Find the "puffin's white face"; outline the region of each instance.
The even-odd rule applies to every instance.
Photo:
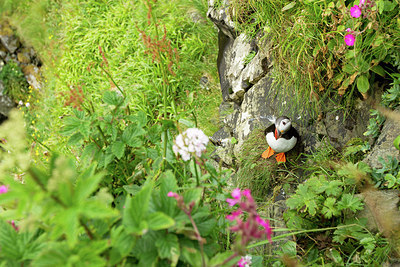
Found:
[[[291,126],[291,122],[290,119],[286,118],[283,119],[279,121],[277,121],[278,123],[278,125],[276,125],[277,129],[279,133],[279,135],[283,135],[285,133],[289,130],[290,130]]]

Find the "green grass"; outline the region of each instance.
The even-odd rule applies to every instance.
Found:
[[[117,85],[123,89],[128,96],[131,108],[144,111],[151,121],[158,121],[164,105],[162,100],[163,76],[159,63],[152,61],[151,55],[146,55],[146,48],[143,43],[140,29],[153,38],[156,34],[154,26],[148,26],[147,21],[148,9],[144,2],[111,1],[107,3],[90,0],[82,1],[61,1],[57,2],[40,0],[10,2],[5,0],[0,0],[3,13],[10,21],[24,41],[34,46],[44,63],[42,70],[46,78],[47,84],[40,94],[40,103],[36,103],[34,110],[41,119],[35,126],[36,130],[42,131],[42,139],[64,151],[69,150],[65,146],[64,138],[57,133],[63,124],[62,117],[69,114],[69,108],[64,106],[64,99],[60,96],[60,92],[68,91],[71,86],[81,86],[86,98],[96,105],[96,109],[102,109],[100,102],[103,93],[114,88],[106,74],[101,69],[102,57],[98,50],[100,45],[108,62],[107,70]],[[211,22],[206,19],[207,2],[200,0],[192,1],[178,0],[172,2],[159,0],[153,8],[153,13],[159,25],[159,32],[161,36],[165,25],[166,37],[179,55],[179,62],[172,67],[176,75],[168,78],[167,111],[176,119],[189,116],[190,120],[198,122],[198,126],[211,136],[218,128],[218,107],[221,101],[216,64],[217,50],[217,33]],[[202,76],[208,77],[210,90],[201,89],[199,82]],[[196,11],[203,19],[194,23],[189,16]]]
[[[274,62],[273,75],[276,83],[282,87],[296,92],[298,102],[305,103],[315,110],[316,115],[323,110],[325,100],[338,94],[344,97],[334,101],[348,110],[352,109],[355,98],[366,98],[373,90],[373,83],[382,79],[385,75],[398,72],[398,42],[400,35],[398,24],[399,14],[399,5],[394,3],[384,7],[381,0],[370,12],[367,18],[353,19],[348,12],[353,3],[342,1],[270,1],[251,1],[233,0],[230,5],[230,14],[235,21],[238,29],[250,36],[260,35],[266,40],[268,45],[259,49],[270,49]],[[345,45],[343,40],[347,27],[360,33],[353,48]]]

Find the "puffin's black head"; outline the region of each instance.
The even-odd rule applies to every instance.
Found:
[[[280,116],[282,117],[278,117],[275,122],[275,126],[277,130],[279,136],[281,136],[285,133],[290,130],[291,126],[291,121],[288,117],[284,116]]]

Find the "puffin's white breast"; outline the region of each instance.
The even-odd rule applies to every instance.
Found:
[[[273,132],[269,132],[266,136],[266,139],[268,144],[275,152],[280,153],[289,151],[296,145],[297,139],[297,138],[293,136],[291,139],[280,138],[276,139],[274,134]]]

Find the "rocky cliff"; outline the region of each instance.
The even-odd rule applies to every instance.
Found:
[[[266,117],[273,115],[277,116],[284,115],[290,117],[301,136],[300,151],[307,153],[311,153],[319,148],[324,142],[328,142],[339,150],[343,149],[349,141],[355,138],[367,139],[363,134],[367,129],[369,121],[371,106],[361,99],[357,100],[351,112],[344,110],[338,105],[339,99],[325,99],[325,101],[317,101],[309,95],[302,95],[291,88],[284,88],[274,82],[273,75],[274,61],[271,55],[271,50],[267,36],[262,33],[257,34],[255,38],[250,38],[236,31],[234,22],[230,16],[228,1],[223,1],[217,5],[215,1],[209,1],[208,18],[219,28],[219,50],[217,63],[223,100],[220,107],[223,127],[213,135],[212,140],[217,146],[216,154],[225,164],[230,165],[243,153],[243,144],[254,129],[265,129],[270,123]],[[387,122],[380,136],[388,136],[388,138],[380,137],[377,146],[392,146],[395,133],[400,133],[400,127],[391,122]],[[378,152],[373,148],[371,153],[368,157],[368,162],[375,164]],[[392,155],[399,157],[399,152],[393,149],[386,152],[384,156]],[[380,98],[379,89],[373,97]],[[369,143],[373,144],[375,140],[369,139]]]

